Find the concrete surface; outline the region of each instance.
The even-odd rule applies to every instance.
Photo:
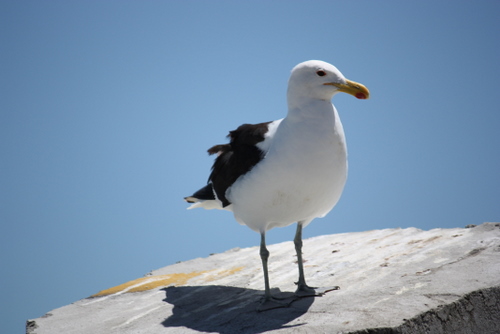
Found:
[[[144,277],[100,292],[88,298],[49,312],[44,317],[27,321],[27,334],[62,333],[68,334],[107,333],[193,333],[202,332],[229,333],[472,333],[500,333],[500,223],[487,223],[474,227],[424,231],[413,228],[376,230],[363,232],[321,236],[304,240],[305,277],[312,286],[340,286],[341,290],[329,292],[322,297],[297,299],[289,307],[258,313],[256,309],[263,291],[263,280],[258,248],[232,249],[227,252],[172,265],[152,272]],[[273,292],[290,298],[297,276],[293,242],[286,242],[269,246],[271,287],[280,287]]]

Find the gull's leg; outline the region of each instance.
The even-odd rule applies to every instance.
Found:
[[[261,259],[263,267],[264,278],[265,284],[265,292],[264,301],[270,300],[271,298],[269,279],[268,268],[268,262],[269,254],[270,254],[267,248],[266,249],[265,236],[265,232],[263,232],[262,234],[261,232],[260,254]]]
[[[303,266],[302,251],[302,244],[303,246],[302,237],[302,224],[305,222],[298,222],[294,242],[297,258],[299,274],[298,282],[296,282],[297,288],[295,295],[300,297],[315,296],[321,296],[326,292],[339,289],[340,287],[336,286],[325,288],[310,287],[306,284]]]
[[[294,240],[295,250],[296,250],[298,266],[299,274],[299,278],[297,283],[297,289],[296,293],[301,292],[309,291],[314,292],[314,288],[308,287],[305,281],[304,271],[303,269],[302,248],[303,244],[302,239],[302,225],[300,222],[297,224],[297,228]]]
[[[264,311],[272,309],[279,308],[287,307],[296,299],[292,299],[287,302],[276,298],[271,295],[269,282],[268,265],[269,252],[266,247],[265,238],[265,232],[262,232],[261,234],[260,255],[262,262],[264,277],[265,288],[265,292],[264,297],[261,303],[257,309],[259,311]]]

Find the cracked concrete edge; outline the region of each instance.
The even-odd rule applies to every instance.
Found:
[[[478,290],[468,293],[457,301],[441,305],[436,308],[420,314],[413,318],[407,320],[401,325],[397,327],[372,328],[351,332],[347,334],[419,334],[423,333],[444,334],[450,333],[459,334],[479,333],[486,334],[500,333],[500,286],[497,286]]]

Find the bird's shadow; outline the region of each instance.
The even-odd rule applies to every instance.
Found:
[[[305,314],[313,302],[315,298],[295,298],[291,292],[281,292],[277,289],[272,289],[273,296],[279,297],[292,303],[287,307],[274,309],[261,312],[256,311],[264,292],[258,290],[214,285],[210,286],[196,286],[168,287],[163,290],[167,293],[164,301],[173,305],[172,315],[161,323],[166,327],[184,327],[203,332],[215,332],[223,334],[244,333],[252,334],[261,333],[271,330],[300,326],[304,324],[299,322],[293,324],[285,325]]]

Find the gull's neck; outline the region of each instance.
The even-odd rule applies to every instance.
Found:
[[[319,120],[323,119],[324,120],[335,116],[335,109],[330,101],[331,97],[328,97],[328,99],[322,99],[314,98],[306,96],[302,96],[294,94],[288,94],[287,101],[288,99],[288,113],[287,118],[294,119],[298,121],[310,120],[319,119]]]

